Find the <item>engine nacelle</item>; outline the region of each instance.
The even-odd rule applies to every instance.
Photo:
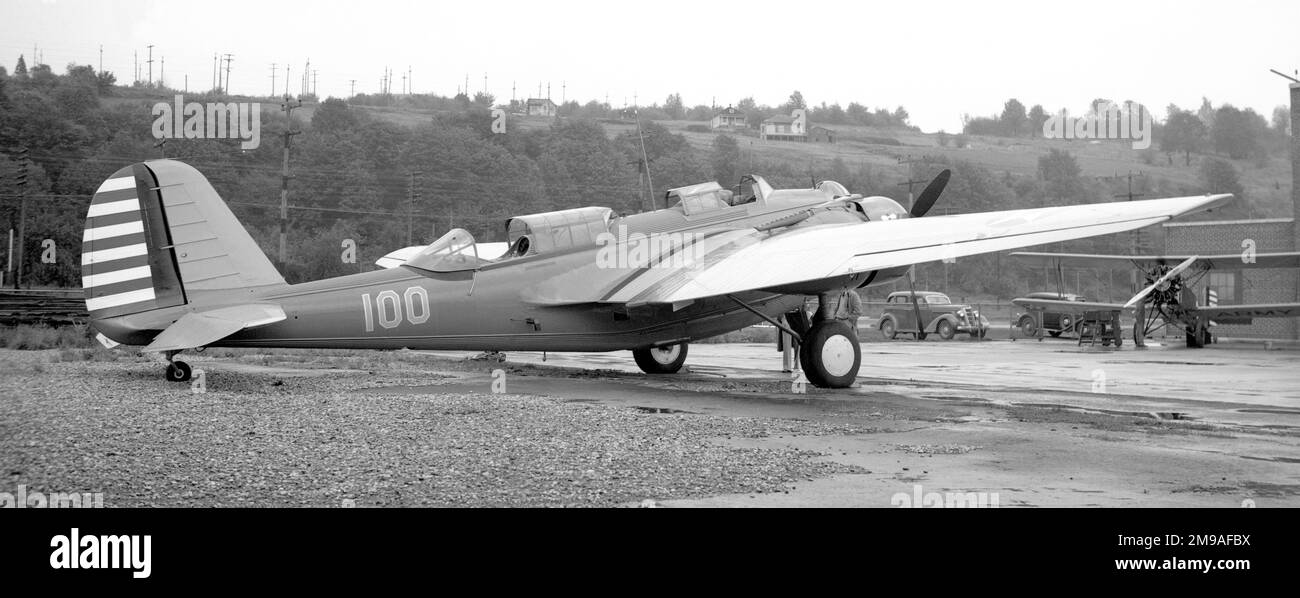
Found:
[[[883,221],[910,218],[910,213],[894,200],[881,196],[873,196],[853,201],[858,205],[858,209],[866,216],[869,221]]]

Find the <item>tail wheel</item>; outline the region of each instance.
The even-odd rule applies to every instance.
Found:
[[[687,354],[687,343],[679,343],[672,345],[633,350],[633,355],[637,364],[646,374],[670,374],[678,372],[686,360]]]
[[[166,373],[166,380],[173,382],[185,382],[190,380],[192,376],[192,371],[190,367],[187,363],[180,361],[174,361],[167,366]]]
[[[944,340],[951,340],[955,335],[956,329],[950,320],[941,320],[937,327],[937,331],[940,337]]]
[[[804,338],[800,348],[800,363],[809,381],[819,388],[846,388],[851,386],[855,380],[861,363],[861,355],[859,342],[851,327],[847,323],[837,320],[827,320],[817,323]]]
[[[880,324],[880,330],[885,339],[892,340],[897,337],[897,331],[896,326],[892,318],[883,320]]]
[[[1019,327],[1023,335],[1027,337],[1033,337],[1037,332],[1037,326],[1033,316],[1023,316],[1019,322]]]

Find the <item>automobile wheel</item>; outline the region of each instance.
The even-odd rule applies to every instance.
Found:
[[[860,346],[849,325],[844,322],[836,320],[826,320],[814,325],[800,346],[800,362],[806,376],[813,385],[823,388],[846,388],[851,386],[855,380],[861,361]]]
[[[687,343],[679,343],[673,345],[634,350],[633,355],[637,364],[646,374],[670,374],[678,372],[686,360],[688,349]]]
[[[1022,335],[1029,337],[1033,337],[1037,332],[1037,326],[1033,316],[1024,316],[1019,320],[1019,325]]]
[[[892,340],[897,337],[897,332],[895,324],[892,318],[881,320],[879,327],[881,332],[885,339]]]
[[[943,340],[951,340],[955,335],[956,329],[950,320],[941,320],[937,326],[937,332]]]

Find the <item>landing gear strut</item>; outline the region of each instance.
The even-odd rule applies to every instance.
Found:
[[[637,364],[646,374],[670,374],[678,372],[686,360],[688,344],[684,342],[671,345],[633,350],[633,355]]]
[[[172,351],[165,354],[168,361],[165,376],[166,380],[173,382],[186,382],[190,380],[192,376],[192,369],[186,362],[174,360],[179,351]]]
[[[824,388],[846,388],[851,386],[855,380],[861,363],[860,345],[856,333],[847,322],[839,320],[823,320],[814,324],[807,334],[803,335],[803,342],[799,345],[800,363],[809,381],[816,386]]]

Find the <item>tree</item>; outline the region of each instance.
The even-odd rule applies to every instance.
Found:
[[[1292,130],[1290,116],[1290,111],[1288,107],[1279,105],[1275,107],[1272,117],[1272,128],[1275,134],[1284,137],[1290,135]]]
[[[1041,136],[1044,125],[1050,118],[1041,104],[1035,104],[1029,111],[1028,116],[1029,136],[1034,137]]]
[[[784,113],[788,114],[795,109],[806,109],[807,105],[801,92],[796,89],[789,97],[788,101],[780,108]]]
[[[679,93],[673,93],[667,97],[663,108],[670,118],[674,120],[684,120],[686,112],[683,101]]]
[[[1051,149],[1048,154],[1040,157],[1038,161],[1038,177],[1047,184],[1046,190],[1050,196],[1063,199],[1083,200],[1083,184],[1080,177],[1081,171],[1075,158],[1068,152],[1056,149]]]
[[[1203,145],[1206,134],[1205,125],[1197,116],[1187,111],[1180,110],[1175,106],[1170,106],[1170,112],[1163,127],[1160,142],[1161,150],[1168,155],[1179,152],[1185,153],[1185,165],[1190,166],[1190,153],[1199,151]]]
[[[1204,193],[1229,193],[1234,194],[1236,199],[1218,210],[1218,218],[1245,218],[1250,217],[1251,211],[1245,197],[1244,188],[1240,182],[1236,168],[1230,163],[1222,159],[1214,158],[1205,161],[1201,167],[1200,176]]]
[[[312,129],[322,134],[340,135],[353,129],[358,123],[357,115],[353,112],[346,101],[332,97],[327,99],[318,106],[313,115],[311,122]]]
[[[28,69],[23,55],[20,54],[14,70],[14,77],[21,79],[26,79],[28,76]]]
[[[725,187],[739,181],[740,173],[741,153],[739,144],[734,137],[723,134],[716,137],[712,144],[711,160],[713,172],[713,178]]]
[[[1025,107],[1022,103],[1013,98],[1007,101],[1001,114],[999,120],[1004,135],[1014,137],[1020,136],[1026,127],[1028,120]]]
[[[1243,159],[1257,155],[1261,150],[1261,138],[1266,125],[1263,119],[1251,109],[1241,110],[1226,104],[1216,111],[1210,133],[1215,151],[1235,159]]]
[[[495,102],[495,96],[489,93],[480,91],[482,92],[476,92],[473,99],[474,104],[482,107],[491,108]]]

